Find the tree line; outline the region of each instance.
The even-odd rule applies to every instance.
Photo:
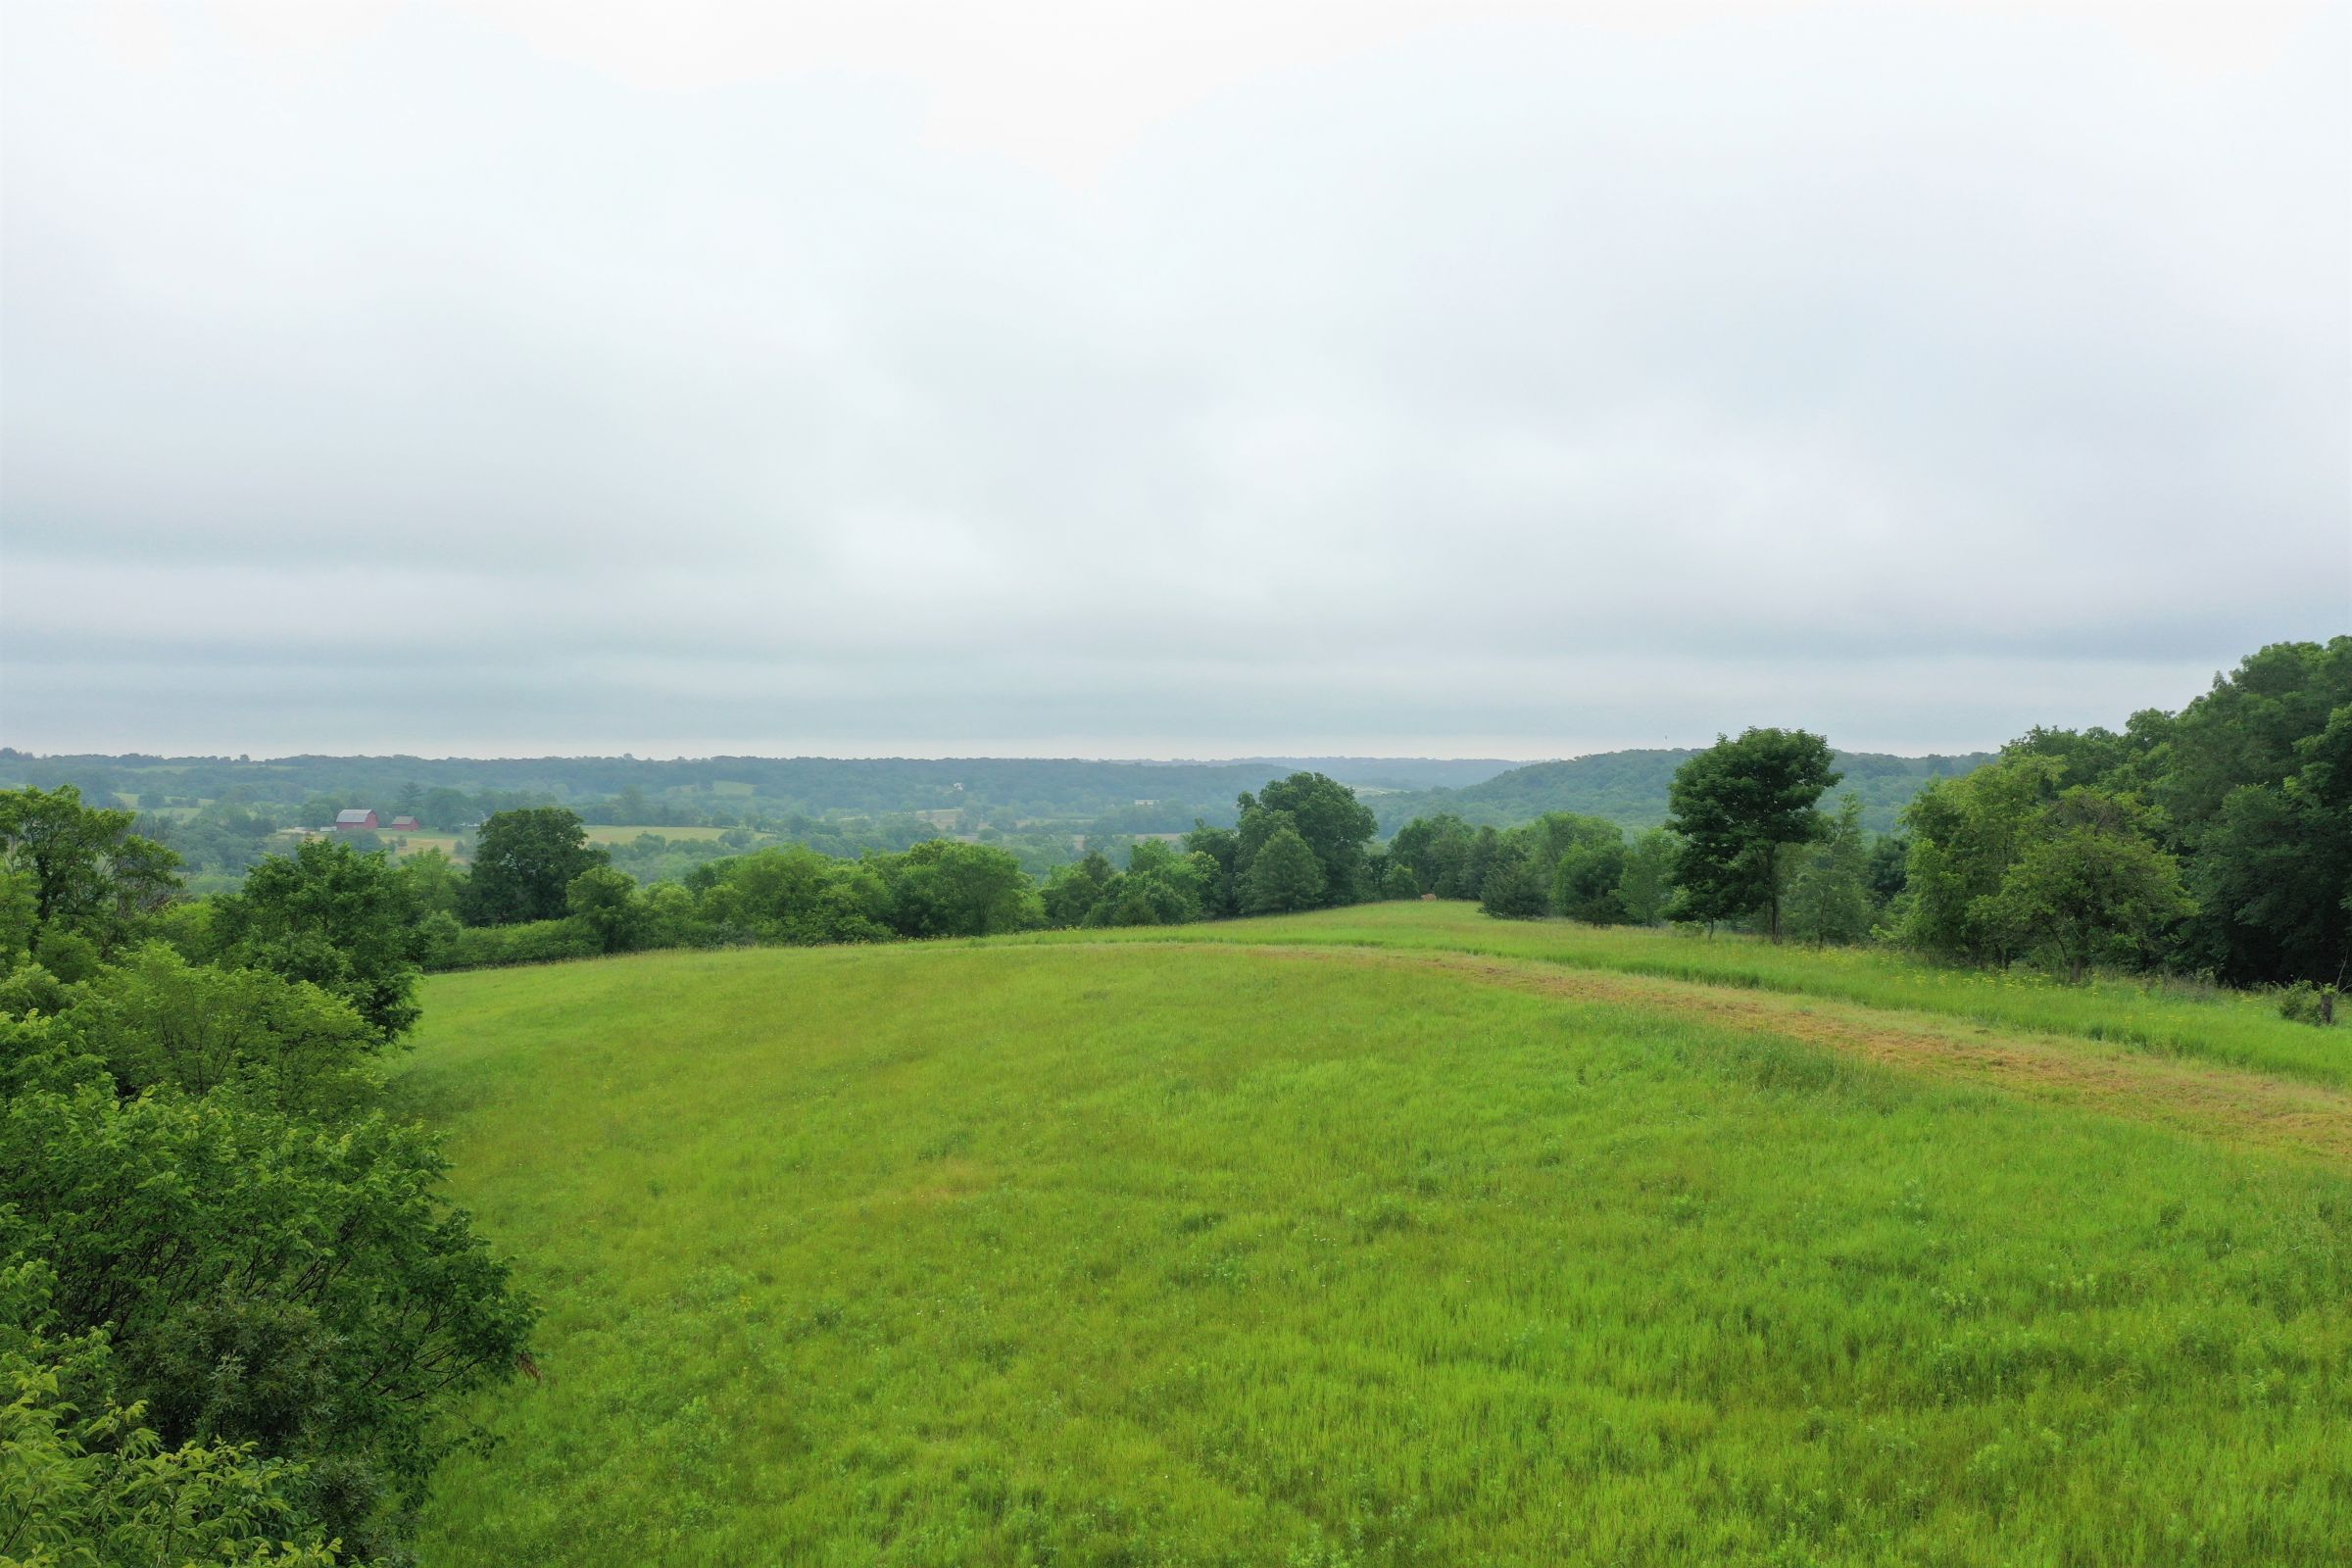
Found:
[[[1895,832],[1868,834],[1854,799],[1828,813],[1820,802],[1841,777],[1825,739],[1799,731],[1755,728],[1688,759],[1675,773],[1666,825],[1627,842],[1613,823],[1556,812],[1512,829],[1471,828],[1457,816],[1419,818],[1400,829],[1388,852],[1440,896],[1476,898],[1496,916],[1563,915],[1594,922],[1724,924],[1824,944],[1884,940],[1943,960],[2002,966],[2029,961],[2078,981],[2094,969],[2180,973],[2230,985],[2286,987],[2282,1005],[2294,1015],[2328,1019],[2352,963],[2352,637],[2265,647],[2177,713],[2149,709],[2120,730],[2035,728],[1967,774],[1930,781],[1899,813]]]

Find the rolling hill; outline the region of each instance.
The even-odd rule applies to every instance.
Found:
[[[1663,824],[1668,813],[1668,789],[1675,770],[1695,752],[1685,748],[1617,752],[1516,767],[1474,784],[1387,794],[1370,799],[1383,833],[1392,833],[1413,817],[1452,811],[1474,825],[1511,826],[1556,810],[1603,817],[1635,832]],[[1836,760],[1845,778],[1826,803],[1834,807],[1838,796],[1851,793],[1863,801],[1863,826],[1876,833],[1893,830],[1899,810],[1927,781],[1968,772],[1993,759],[1991,753],[1915,757],[1839,752]]]

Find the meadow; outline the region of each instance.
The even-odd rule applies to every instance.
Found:
[[[1798,996],[1768,1011],[1741,973],[1876,985],[1837,956],[1749,953],[1728,987],[1643,979],[1635,993],[1545,991],[1525,973],[1580,980],[1579,960],[1438,952],[1470,932],[1453,907],[1407,905],[1193,930],[1179,942],[990,942],[661,955],[434,977],[401,1097],[449,1135],[456,1190],[547,1305],[531,1382],[478,1405],[498,1444],[441,1476],[419,1544],[425,1563],[1828,1564],[2337,1563],[2352,1532],[2352,1101],[2317,1081],[2041,1032]],[[2124,1101],[1953,1076],[1906,1047],[1941,1030],[1970,1049],[2118,1074]],[[2200,1108],[2295,1094],[2317,1140]],[[1501,945],[1584,941],[1576,931],[1487,924]],[[2132,1097],[2180,1100],[2173,1115],[2115,1114]],[[1430,952],[1366,952],[1365,932]]]
[[[1999,1027],[2036,1031],[2294,1076],[2332,1086],[2352,1087],[2352,1030],[2324,1031],[2279,1017],[2275,1006],[2259,995],[2152,977],[2099,978],[2075,986],[2022,966],[2006,972],[1926,962],[1891,949],[1869,947],[1807,948],[1738,933],[1700,934],[1663,928],[1598,927],[1559,919],[1513,921],[1491,919],[1467,902],[1395,902],[1359,906],[1301,917],[1236,920],[1184,928],[1132,927],[1037,933],[1025,939],[1039,942],[1163,941],[1384,948],[1455,952],[1859,1004],[1868,1007],[1937,1014]]]

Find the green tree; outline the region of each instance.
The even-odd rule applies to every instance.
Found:
[[[59,1339],[47,1330],[49,1274],[40,1264],[21,1259],[0,1268],[0,1561],[36,1568],[70,1564],[100,1568],[208,1563],[255,1568],[332,1568],[338,1556],[293,1494],[301,1474],[259,1454],[253,1445],[185,1443],[170,1448],[144,1421],[140,1406],[121,1400],[112,1349],[102,1332]]]
[[[424,1134],[374,1113],[322,1128],[247,1099],[168,1091],[120,1100],[111,1083],[17,1093],[0,1109],[0,1243],[10,1254],[42,1258],[54,1274],[54,1319],[67,1335],[107,1327],[126,1396],[145,1401],[148,1420],[166,1446],[242,1445],[303,1468],[294,1494],[304,1512],[363,1559],[393,1546],[435,1467],[464,1438],[448,1421],[453,1403],[513,1374],[531,1323],[531,1309],[509,1291],[507,1270],[438,1194],[446,1165]]]
[[[1870,933],[1872,906],[1869,887],[1870,853],[1861,824],[1862,802],[1848,795],[1826,838],[1814,844],[1795,847],[1789,852],[1794,865],[1786,897],[1786,913],[1789,929],[1800,939],[1816,946],[1856,941]]]
[[[381,852],[362,853],[345,842],[306,840],[291,857],[271,857],[251,869],[238,893],[215,899],[210,936],[229,964],[263,969],[313,984],[347,1003],[388,1041],[408,1031],[420,1012],[416,1001],[418,911],[407,884]]]
[[[1325,891],[1322,867],[1309,845],[1298,830],[1285,824],[1272,833],[1258,849],[1242,880],[1241,899],[1245,911],[1251,914],[1284,913],[1314,907],[1323,904]]]
[[[590,844],[581,818],[569,809],[549,807],[506,810],[491,815],[482,824],[466,892],[465,916],[469,924],[492,925],[561,918],[567,912],[567,891],[573,879],[586,870],[609,863],[609,853]]]
[[[2034,837],[2004,875],[1997,891],[1985,903],[1984,921],[2004,932],[2011,951],[2046,954],[2077,982],[2098,961],[2143,966],[2152,959],[2166,928],[2194,912],[2194,904],[2182,888],[2177,862],[2134,829],[2128,804],[2079,786],[2062,794],[2046,831]]]
[[[1507,846],[1489,868],[1481,891],[1481,909],[1488,915],[1500,918],[1541,918],[1549,912],[1546,880],[1532,852],[1522,845]]]
[[[569,914],[588,928],[606,954],[629,953],[643,946],[651,925],[651,913],[633,878],[608,865],[588,868],[573,879],[565,892]]]
[[[1988,919],[1989,901],[2041,824],[2057,793],[2064,763],[2046,756],[2021,755],[1982,767],[1961,778],[1931,784],[1901,813],[1909,841],[1899,926],[1909,943],[1940,957],[1987,962],[2004,957],[2008,929]]]
[[[1317,772],[1299,771],[1266,785],[1256,800],[1261,810],[1285,814],[1315,857],[1323,880],[1322,902],[1332,905],[1349,904],[1361,897],[1367,847],[1378,831],[1374,814],[1348,787]]]
[[[1238,874],[1237,865],[1240,848],[1239,834],[1235,830],[1211,826],[1196,818],[1195,827],[1184,837],[1183,846],[1189,855],[1203,857],[1214,869],[1202,881],[1202,904],[1204,916],[1214,918],[1239,913]]]
[[[1650,927],[1661,922],[1673,896],[1672,875],[1679,851],[1672,834],[1663,829],[1652,829],[1638,836],[1628,850],[1618,888],[1618,897],[1628,922]]]
[[[1735,740],[1726,738],[1681,764],[1670,787],[1670,828],[1683,838],[1676,872],[1683,916],[1710,921],[1763,913],[1773,941],[1781,937],[1781,864],[1785,847],[1816,841],[1827,829],[1827,820],[1816,805],[1822,793],[1841,778],[1825,738],[1799,730],[1751,727]]]
[[[1449,812],[1415,818],[1399,828],[1390,846],[1391,858],[1411,868],[1420,891],[1450,899],[1476,898],[1476,883],[1467,872],[1475,834],[1461,817]]]
[[[1619,835],[1616,842],[1586,841],[1570,847],[1558,858],[1551,902],[1556,912],[1571,919],[1601,925],[1623,923],[1629,918],[1622,888],[1630,854]],[[1619,833],[1611,824],[1612,835]]]
[[[166,1087],[200,1096],[218,1091],[292,1113],[331,1119],[368,1104],[381,1086],[380,1053],[385,1037],[343,1001],[319,988],[259,969],[191,964],[168,947],[152,943],[133,951],[63,1017],[66,1035],[105,1064],[121,1097]]]
[[[179,858],[173,852],[134,831],[135,812],[83,806],[78,788],[67,784],[51,792],[35,788],[0,791],[0,866],[24,878],[32,900],[33,941],[36,947],[48,938],[75,937],[105,955],[135,935],[143,919],[169,903],[177,893]]]
[[[465,904],[466,876],[463,868],[440,849],[428,849],[409,855],[398,863],[396,873],[412,908],[419,919],[438,912],[459,916]]]
[[[1108,858],[1097,851],[1091,851],[1079,861],[1054,868],[1040,897],[1046,922],[1058,928],[1088,925],[1090,916],[1117,873]]]
[[[890,890],[890,923],[899,934],[909,937],[979,936],[1023,929],[1043,921],[1036,889],[1014,856],[997,847],[935,838],[883,860],[881,873]]]

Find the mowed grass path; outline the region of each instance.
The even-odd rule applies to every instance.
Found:
[[[2257,1151],[1875,1064],[1820,1045],[1642,1003],[1540,995],[1440,967],[1292,959],[1214,945],[987,945],[675,955],[434,978],[405,1090],[451,1136],[458,1190],[549,1305],[534,1384],[480,1406],[503,1446],[449,1469],[427,1514],[427,1564],[2338,1563],[2352,1531],[2352,1187],[2340,1163]]]

